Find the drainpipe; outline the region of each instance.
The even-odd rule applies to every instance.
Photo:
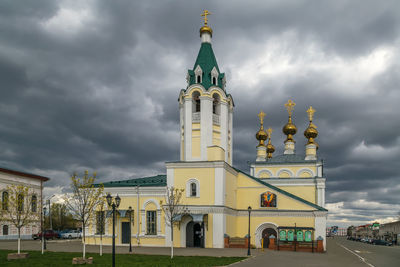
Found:
[[[137,193],[137,245],[140,246],[140,240],[139,236],[140,234],[140,213],[139,206],[140,208],[139,201],[139,186],[136,187]]]

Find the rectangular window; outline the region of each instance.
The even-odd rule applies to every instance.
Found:
[[[104,235],[105,233],[105,211],[97,211],[96,214],[96,235]]]
[[[156,227],[156,211],[148,211],[146,212],[147,224],[147,235],[155,235],[157,234]]]

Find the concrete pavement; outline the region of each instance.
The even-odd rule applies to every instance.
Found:
[[[400,246],[390,247],[372,245],[353,241],[349,241],[344,238],[335,237],[334,239],[328,238],[327,242],[328,250],[326,253],[314,253],[283,251],[259,250],[251,250],[252,257],[238,263],[233,264],[234,267],[245,266],[288,266],[311,267],[315,266],[322,267],[344,267],[348,266],[355,267],[381,267],[400,266]],[[226,257],[247,257],[247,249],[219,249],[197,248],[174,248],[174,255],[187,256],[203,256]],[[56,240],[54,241],[49,241],[47,245],[48,251],[82,252],[82,244],[80,240]],[[162,247],[139,247],[133,246],[133,253],[138,254],[170,255],[170,248]],[[41,250],[41,245],[40,241],[21,241],[22,250]],[[0,249],[17,250],[17,241],[0,241]],[[129,246],[117,246],[116,251],[118,254],[129,253]],[[99,246],[87,245],[87,252],[99,253]],[[111,246],[103,246],[103,253],[111,253]]]

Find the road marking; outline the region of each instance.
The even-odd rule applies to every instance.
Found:
[[[338,243],[335,243],[339,245],[348,251],[356,256],[363,262],[369,266],[371,267],[375,267],[375,266],[367,262],[366,259],[360,256],[356,253],[344,246]],[[357,252],[360,252],[356,250],[354,250]]]

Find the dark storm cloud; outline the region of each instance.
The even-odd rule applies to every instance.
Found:
[[[192,68],[200,45],[198,31],[201,24],[200,12],[206,8],[211,10],[210,24],[214,31],[213,46],[220,68],[227,76],[227,90],[235,99],[234,128],[234,165],[248,171],[248,161],[254,160],[256,142],[254,135],[258,127],[257,113],[262,109],[267,113],[266,124],[274,129],[272,139],[278,154],[282,154],[284,137],[281,130],[288,117],[283,105],[291,97],[296,103],[294,121],[299,130],[295,137],[297,153],[304,153],[305,138],[302,133],[307,126],[306,110],[310,104],[317,110],[314,121],[318,128],[319,155],[324,159],[327,182],[327,203],[332,212],[329,218],[332,223],[361,222],[392,217],[399,201],[398,159],[400,155],[400,122],[397,117],[400,78],[400,39],[399,4],[395,1],[298,1],[294,2],[276,1],[205,1],[199,2],[177,1],[42,1],[3,1],[0,5],[0,84],[1,88],[0,111],[0,165],[50,176],[47,192],[60,192],[69,182],[68,176],[74,171],[97,170],[101,181],[165,173],[163,162],[179,159],[178,107],[177,98],[180,89],[185,87],[186,70]],[[379,204],[368,207],[368,201]]]

